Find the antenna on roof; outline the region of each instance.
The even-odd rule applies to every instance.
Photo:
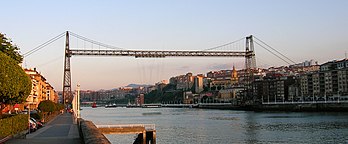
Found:
[[[347,59],[347,52],[345,50],[345,59]]]

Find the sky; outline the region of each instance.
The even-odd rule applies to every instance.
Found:
[[[20,53],[25,53],[56,36],[66,31],[70,31],[85,37],[110,45],[127,49],[142,50],[202,50],[237,40],[250,35],[256,36],[297,63],[312,59],[320,64],[332,60],[345,58],[345,54],[348,50],[348,0],[293,0],[289,1],[267,0],[176,0],[129,0],[125,1],[113,0],[98,0],[84,1],[80,0],[40,1],[10,0],[12,1],[2,1],[2,13],[0,25],[0,32],[4,34],[20,47]],[[74,90],[76,85],[80,83],[82,89],[96,90],[117,88],[131,83],[152,84],[171,77],[192,72],[196,74],[223,69],[231,69],[234,64],[238,70],[244,67],[244,59],[238,58],[214,58],[206,57],[202,58],[172,57],[159,59],[126,57],[100,57],[72,56],[71,61],[72,85]],[[62,38],[24,59],[23,66],[29,68],[36,68],[56,90],[62,90],[63,76],[64,50],[65,39]],[[258,67],[266,68],[270,66],[288,65],[259,46],[255,46],[256,62]],[[88,49],[96,46],[71,38],[71,47]],[[235,47],[244,49],[244,42],[239,42]]]

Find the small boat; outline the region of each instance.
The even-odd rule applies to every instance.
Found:
[[[96,102],[93,102],[92,107],[93,108],[97,108]]]
[[[114,104],[105,105],[105,108],[114,108],[118,106],[114,103]]]
[[[163,106],[160,104],[144,104],[143,103],[142,108],[160,108]]]
[[[127,107],[125,108],[142,108],[140,107],[142,106],[133,104],[129,104],[125,106]]]

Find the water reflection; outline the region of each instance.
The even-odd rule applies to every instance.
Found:
[[[253,144],[258,142],[258,136],[257,134],[259,127],[257,124],[255,116],[257,116],[252,112],[248,112],[246,115],[245,120],[245,124],[244,129],[245,127],[245,133],[246,137],[245,142],[249,144]]]
[[[91,120],[97,124],[156,124],[157,138],[157,143],[179,143],[202,144],[208,144],[212,143],[216,144],[237,143],[328,143],[348,143],[347,134],[348,136],[348,117],[347,113],[268,113],[222,110],[183,109],[159,108],[161,109],[129,109],[123,108],[109,109],[99,108],[95,109],[89,108],[85,108],[82,112],[82,117]],[[134,135],[126,136],[116,136],[112,135],[107,137],[116,143],[130,143],[129,139],[133,140]]]

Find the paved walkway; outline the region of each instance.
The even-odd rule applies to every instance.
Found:
[[[6,144],[48,144],[77,144],[81,143],[78,130],[77,125],[73,123],[73,119],[71,114],[67,113],[58,116],[53,120],[48,123],[42,128],[34,132],[27,135],[25,139],[12,139],[6,142]]]

